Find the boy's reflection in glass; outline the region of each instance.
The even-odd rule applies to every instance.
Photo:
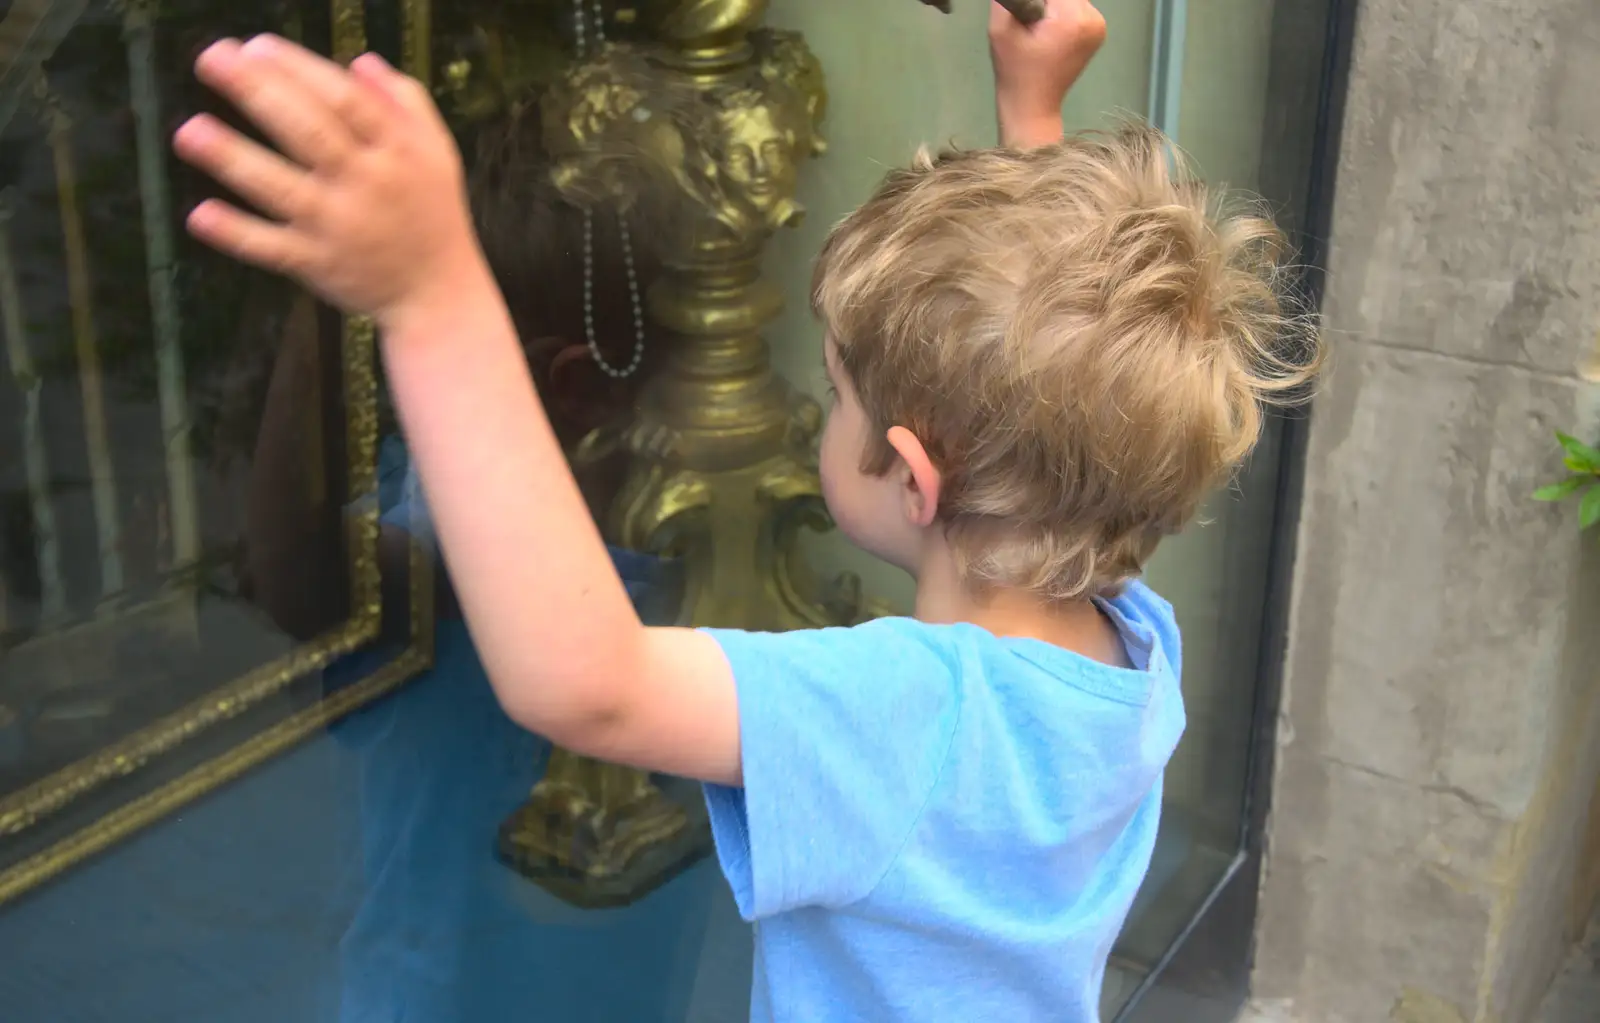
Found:
[[[550,1018],[641,1021],[683,1018],[715,876],[699,869],[625,911],[586,912],[564,906],[494,859],[497,827],[527,796],[544,769],[549,744],[512,724],[498,706],[441,570],[438,574],[435,667],[396,693],[334,727],[336,737],[359,756],[363,858],[359,909],[340,946],[342,1021],[498,1019],[529,1013]],[[631,405],[637,382],[612,383],[594,366],[582,339],[583,310],[572,302],[582,291],[576,216],[543,199],[501,190],[493,198],[522,207],[515,220],[502,208],[485,217],[485,241],[529,344],[530,364],[562,440],[570,443]],[[297,434],[311,417],[295,403],[313,390],[300,386],[325,321],[306,297],[286,321],[254,465],[246,570],[256,598],[286,630],[316,619],[323,578],[343,564],[339,551],[297,522],[293,492],[304,473]],[[365,677],[405,642],[409,547],[414,536],[427,542],[427,513],[398,432],[390,425],[381,441],[379,471],[386,644],[334,666],[326,677],[335,689]],[[595,298],[603,338],[617,337],[612,360],[625,363],[632,323],[623,279],[599,229]],[[654,558],[614,550],[618,567],[637,603],[646,600],[659,574]],[[582,481],[594,507],[602,507],[619,482],[615,465],[600,465]]]

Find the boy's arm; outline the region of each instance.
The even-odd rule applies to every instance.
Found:
[[[1047,0],[1046,16],[1032,25],[1024,25],[1000,4],[992,1],[989,33],[994,71],[1001,146],[1032,148],[1060,142],[1064,136],[1061,109],[1064,98],[1106,39],[1106,21],[1090,0]]]
[[[698,632],[642,627],[541,408],[513,325],[474,235],[465,199],[460,156],[426,89],[371,55],[359,59],[349,72],[284,40],[263,36],[245,45],[226,40],[205,51],[196,65],[201,78],[253,119],[282,150],[280,156],[203,114],[179,129],[177,152],[273,219],[265,219],[213,200],[194,210],[188,226],[199,239],[241,259],[297,278],[349,313],[375,316],[396,403],[467,621],[500,702],[517,722],[580,754],[730,785],[741,783],[738,707],[731,668],[716,641]]]
[[[576,753],[732,786],[740,782],[738,714],[732,671],[716,640],[696,631],[642,626],[541,409],[502,299],[486,271],[466,272],[450,300],[409,309],[384,328],[384,352],[391,386],[467,622],[500,701],[512,719]]]

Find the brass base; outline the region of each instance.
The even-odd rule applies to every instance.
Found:
[[[586,909],[622,907],[642,899],[703,858],[711,847],[703,821],[692,827],[686,809],[669,799],[645,774],[589,761],[559,749],[553,752],[549,769],[526,803],[501,824],[496,851],[504,863],[565,902]],[[617,783],[628,786],[628,792],[612,791]]]

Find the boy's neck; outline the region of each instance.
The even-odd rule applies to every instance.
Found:
[[[976,594],[961,580],[948,549],[941,544],[934,550],[927,551],[916,573],[917,586],[915,616],[921,621],[937,624],[971,623],[999,637],[1036,639],[1104,663],[1124,667],[1131,666],[1119,630],[1095,602],[1089,599],[1062,603],[1045,601],[1024,591],[1002,589]]]

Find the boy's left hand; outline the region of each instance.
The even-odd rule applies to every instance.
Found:
[[[200,240],[243,261],[293,277],[347,313],[373,315],[382,325],[456,291],[466,275],[480,272],[482,261],[465,196],[462,162],[452,136],[425,88],[371,53],[356,60],[349,70],[283,39],[264,35],[243,44],[227,39],[208,48],[195,64],[199,78],[253,120],[282,151],[272,152],[207,114],[190,119],[177,133],[174,145],[179,156],[211,176],[272,219],[251,215],[217,199],[203,203],[189,216],[189,230]]]
[[[1060,141],[1062,134],[1061,109],[1064,98],[1106,40],[1106,19],[1090,0],[1047,0],[1045,17],[1031,25],[1024,25],[999,3],[991,2],[989,33],[1003,143],[1028,147]]]

